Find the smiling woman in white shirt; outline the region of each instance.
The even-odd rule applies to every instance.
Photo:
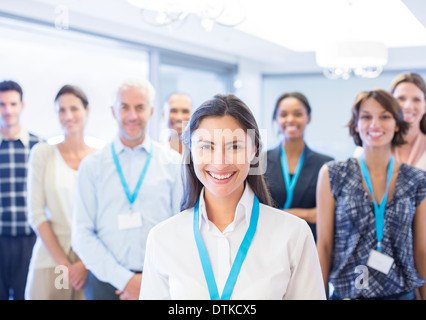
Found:
[[[312,233],[305,221],[288,213],[270,207],[271,199],[262,174],[262,166],[258,163],[262,147],[258,126],[249,108],[239,99],[233,95],[218,95],[200,106],[194,113],[184,134],[184,194],[181,213],[155,226],[148,236],[140,299],[234,299],[326,299],[319,261]]]
[[[71,219],[75,185],[81,160],[95,150],[84,143],[84,131],[89,110],[88,99],[79,87],[65,84],[59,91],[55,99],[55,104],[60,124],[64,134],[64,141],[55,145],[44,143],[38,143],[32,150],[29,158],[28,181],[28,200],[29,222],[37,234],[37,239],[34,247],[29,270],[26,291],[26,299],[37,300],[80,300],[85,298],[83,288],[88,271],[71,247]]]

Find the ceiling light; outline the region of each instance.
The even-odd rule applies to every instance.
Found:
[[[234,27],[242,23],[246,17],[246,12],[245,8],[242,4],[242,0],[128,0],[129,3],[140,8],[142,19],[147,23],[154,26],[159,26],[176,25],[184,22],[191,14],[199,17],[201,26],[207,31],[211,31],[215,23],[229,27]]]
[[[366,41],[340,41],[325,44],[316,50],[316,61],[317,65],[323,68],[324,75],[332,80],[337,78],[348,79],[352,73],[359,77],[370,78],[374,78],[379,76],[387,62],[387,48],[382,42]]]
[[[262,0],[259,8],[259,0],[244,0],[247,11],[247,18],[236,29],[297,52],[314,52],[323,43],[339,40],[381,41],[389,48],[418,47],[426,46],[426,28],[416,17],[404,3],[424,2],[423,1],[377,0]]]

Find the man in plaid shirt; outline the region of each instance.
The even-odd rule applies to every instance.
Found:
[[[19,300],[24,299],[24,295],[29,263],[36,236],[27,221],[26,192],[27,160],[31,149],[40,139],[22,128],[20,124],[19,117],[23,109],[22,88],[14,81],[2,81],[0,85],[0,300],[14,299]]]

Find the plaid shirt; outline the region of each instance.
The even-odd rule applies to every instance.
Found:
[[[8,237],[13,236],[27,236],[34,233],[27,220],[26,194],[27,195],[26,187],[28,160],[30,149],[37,143],[42,140],[34,135],[22,130],[17,140],[6,140],[0,134],[0,236]]]

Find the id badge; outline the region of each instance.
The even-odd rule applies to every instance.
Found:
[[[129,212],[131,213],[122,214],[118,215],[118,226],[119,230],[123,230],[128,229],[137,228],[142,226],[142,223],[141,214],[137,212]]]
[[[371,250],[367,263],[367,267],[368,266],[374,269],[387,275],[394,262],[394,259],[376,250]]]

